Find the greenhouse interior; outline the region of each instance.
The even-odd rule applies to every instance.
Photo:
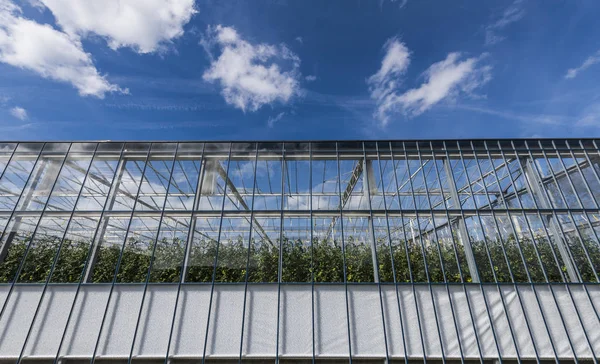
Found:
[[[0,363],[101,363],[286,362],[401,362],[560,363],[597,362],[600,355],[600,139],[506,139],[474,140],[218,142],[2,142],[0,150]]]

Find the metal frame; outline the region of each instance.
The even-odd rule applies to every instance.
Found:
[[[129,217],[90,364],[95,362],[124,253],[134,218],[147,216],[159,220],[148,254],[150,259],[144,281],[136,282],[144,286],[127,363],[135,359],[134,352],[157,246],[165,216],[180,216],[188,230],[177,288],[165,361],[169,363],[182,286],[189,284],[211,284],[202,360],[206,361],[214,291],[222,282],[216,282],[222,231],[238,232],[235,226],[223,226],[223,218],[239,217],[249,222],[238,231],[249,237],[245,253],[245,279],[229,283],[245,285],[238,362],[247,360],[243,350],[249,286],[250,246],[255,235],[274,245],[269,235],[279,236],[276,281],[277,291],[276,347],[272,357],[277,364],[280,360],[282,285],[307,283],[311,288],[312,362],[317,361],[315,326],[315,286],[328,283],[315,281],[315,269],[307,282],[283,282],[285,218],[298,217],[310,219],[310,228],[305,233],[310,242],[310,263],[314,268],[315,252],[313,244],[318,236],[334,239],[341,238],[343,280],[349,363],[358,358],[353,354],[349,285],[347,262],[351,253],[346,245],[357,226],[345,226],[345,218],[366,219],[365,245],[369,250],[374,275],[366,284],[377,286],[382,320],[386,363],[393,359],[388,347],[387,318],[384,308],[383,286],[394,285],[405,354],[407,334],[404,319],[405,312],[399,291],[404,289],[412,290],[424,363],[431,358],[425,344],[423,322],[435,319],[442,362],[446,362],[441,324],[432,288],[434,284],[444,285],[449,302],[456,335],[460,336],[450,285],[457,284],[462,287],[477,339],[479,335],[467,289],[471,285],[478,288],[483,298],[500,363],[506,359],[498,345],[499,332],[489,311],[487,289],[497,289],[519,363],[522,358],[502,288],[510,287],[516,294],[537,362],[541,361],[535,336],[519,290],[520,285],[530,287],[538,306],[542,306],[539,287],[548,287],[554,302],[559,305],[554,283],[549,279],[548,269],[559,264],[560,284],[566,288],[594,362],[598,362],[592,338],[585,333],[585,320],[600,321],[598,306],[587,287],[600,282],[600,191],[594,190],[600,183],[598,139],[499,139],[495,140],[363,141],[302,142],[308,147],[297,151],[293,142],[227,142],[228,150],[214,149],[207,153],[207,146],[218,148],[223,142],[202,142],[202,148],[185,157],[179,152],[191,142],[150,142],[144,151],[124,150],[143,142],[118,142],[113,152],[99,152],[106,142],[92,142],[94,148],[81,153],[90,158],[86,169],[81,167],[68,157],[77,155],[73,141],[55,151],[50,148],[63,142],[45,142],[32,153],[17,148],[30,143],[15,142],[12,150],[1,154],[6,166],[0,173],[0,195],[17,201],[12,209],[0,209],[6,225],[1,227],[0,270],[12,246],[11,230],[29,236],[14,277],[6,282],[8,293],[0,310],[0,320],[5,319],[7,307],[14,304],[12,294],[24,267],[43,217],[63,218],[67,225],[58,237],[59,242],[17,361],[27,360],[26,349],[48,287],[57,283],[51,281],[73,218],[88,217],[97,223],[54,362],[59,362],[63,344],[82,286],[90,284],[103,236],[112,232],[109,218]],[[196,219],[203,217],[219,219],[211,282],[190,282],[187,277],[194,236],[203,236],[196,228]],[[384,218],[394,282],[381,282],[375,218]],[[198,160],[200,168],[194,193],[182,191],[174,179],[175,165],[183,160]],[[108,190],[101,209],[88,211],[76,209],[87,181]],[[444,257],[439,244],[434,247],[443,278],[433,281],[430,271],[429,243],[441,241],[439,231],[449,231],[452,256]],[[160,194],[147,176],[150,171],[149,159],[155,155],[161,158],[169,174],[153,170],[162,179],[168,178],[164,200],[158,206],[155,198]],[[324,168],[335,165],[335,191],[315,183],[313,165],[323,161]],[[289,161],[308,161],[309,183],[291,188]],[[19,192],[8,189],[12,172],[25,159],[33,164]],[[559,310],[557,318],[541,313],[545,330],[550,331],[550,321],[557,320],[563,325],[575,363],[580,360],[574,339],[566,329],[565,314]],[[420,311],[416,293],[417,284],[427,284],[433,307],[432,318]],[[572,285],[581,285],[595,314],[592,318],[582,317],[580,304],[572,293]],[[133,157],[141,175],[135,194],[128,190],[125,163]],[[93,163],[104,159],[118,162],[111,180],[94,174]],[[395,258],[392,235],[402,233],[407,267],[400,266]],[[411,251],[418,248],[427,281],[416,280]],[[170,196],[193,198],[192,209],[179,210],[168,202]],[[47,157],[61,162],[48,180],[40,181]],[[532,258],[542,271],[534,277],[526,260],[525,247],[532,244]],[[230,164],[250,158],[254,162],[247,177]],[[504,234],[514,236],[518,259],[509,258]],[[220,208],[205,209],[200,205],[201,197],[221,198]],[[52,196],[75,199],[71,210],[50,202]],[[460,242],[473,283],[466,282],[459,255]],[[252,189],[234,184],[234,173],[252,180]],[[501,262],[507,269],[510,280],[502,281],[493,269]],[[128,198],[133,205],[130,209],[115,206],[117,194]],[[83,180],[61,175],[65,165],[83,175]],[[54,192],[61,177],[74,187],[67,192]],[[513,264],[522,264],[526,278],[521,281],[515,277]],[[450,280],[446,264],[456,264],[460,277]],[[252,145],[253,157],[237,151],[237,144]],[[174,151],[152,151],[153,145],[174,144]],[[261,224],[261,218],[280,219],[277,228]],[[481,270],[486,264],[491,268],[492,282],[486,282]],[[263,180],[282,189],[259,190],[259,182]],[[399,270],[411,277],[408,284],[397,281]],[[550,338],[555,363],[561,362],[554,340]],[[25,217],[36,219],[35,226],[25,226],[19,222]],[[492,258],[491,243],[501,250],[501,258]],[[341,162],[355,162],[353,170],[342,171]],[[213,175],[214,185],[203,187],[207,174]],[[475,243],[484,248],[485,257],[475,254]],[[267,161],[265,175],[258,170],[259,161]],[[289,197],[297,198],[295,207],[285,207]],[[322,227],[315,224],[318,218],[332,219]],[[281,174],[271,172],[271,165],[280,164]],[[543,244],[549,244],[549,257],[540,251]],[[484,362],[481,345],[477,340],[480,363]],[[466,360],[459,340],[460,361]],[[340,201],[334,206],[328,201],[333,196]],[[259,199],[265,199],[265,208],[256,205]],[[392,166],[384,175],[383,162]],[[216,186],[217,175],[223,180],[223,186]],[[402,222],[397,227],[390,223],[395,218]],[[278,205],[267,205],[267,196]],[[181,167],[187,183],[191,185],[189,177]],[[468,231],[471,223],[477,227],[477,231]],[[312,206],[322,198],[323,206]],[[403,205],[407,198],[412,201],[410,206]],[[27,171],[19,169],[23,179]],[[281,149],[267,147],[281,144]]]

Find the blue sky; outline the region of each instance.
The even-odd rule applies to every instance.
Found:
[[[102,0],[0,0],[0,138],[5,140],[136,139],[230,140],[251,139],[362,139],[544,137],[584,137],[600,135],[600,29],[598,0],[552,1],[315,0]]]

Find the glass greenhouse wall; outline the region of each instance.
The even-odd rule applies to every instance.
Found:
[[[0,144],[0,361],[18,362],[31,360],[93,362],[97,360],[140,361],[254,360],[258,361],[351,360],[438,360],[596,362],[600,348],[600,202],[600,140],[557,140],[351,141],[325,142],[20,142]]]

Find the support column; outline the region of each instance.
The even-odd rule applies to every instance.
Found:
[[[478,283],[480,282],[480,280],[474,255],[464,219],[462,215],[456,218],[456,222],[458,226],[458,236],[465,250],[465,254],[471,277],[473,282]],[[451,199],[455,208],[462,210],[457,188],[454,179],[452,170],[448,159],[443,159],[444,168],[446,173]]]
[[[545,187],[542,182],[541,178],[538,173],[537,169],[530,158],[521,158],[519,160],[526,178],[530,182],[526,184],[530,194],[537,202],[538,207],[544,209],[551,209],[552,205],[550,199],[550,194],[544,191]],[[579,282],[579,277],[573,263],[567,250],[566,242],[563,239],[562,234],[560,234],[555,216],[553,214],[546,217],[546,223],[555,239],[561,257],[566,266],[568,275],[571,282]]]
[[[97,261],[103,237],[109,222],[105,217],[104,211],[111,211],[114,206],[117,194],[119,190],[123,175],[125,170],[125,165],[128,159],[122,158],[119,162],[115,175],[116,180],[113,181],[112,189],[109,192],[104,208],[104,210],[100,218],[101,219],[99,227],[94,240],[93,245],[83,278],[82,282],[87,283],[91,282],[93,275],[95,265]]]
[[[377,194],[377,187],[374,175],[373,170],[372,160],[366,160],[366,159],[362,162],[364,163],[363,174],[363,196],[368,202],[371,196]],[[378,265],[376,244],[375,235],[373,229],[373,223],[371,213],[368,218],[369,239],[371,247],[372,259],[374,282],[379,283]],[[368,205],[371,206],[369,202]]]

